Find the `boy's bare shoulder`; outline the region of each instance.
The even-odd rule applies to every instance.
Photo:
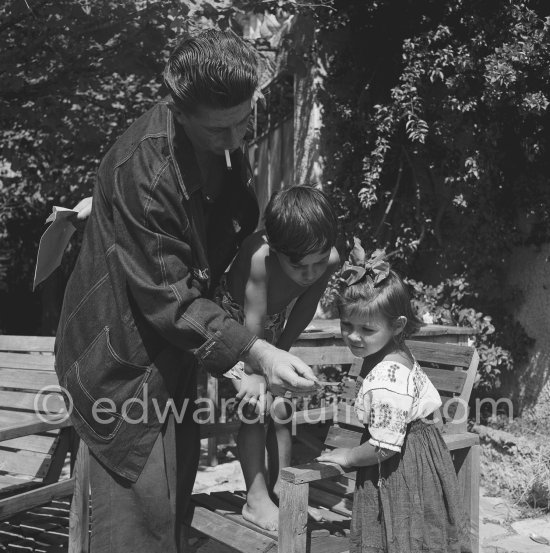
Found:
[[[331,269],[335,270],[336,269],[340,266],[340,257],[338,252],[336,248],[334,246],[331,250],[328,265]]]
[[[243,245],[246,249],[246,254],[249,260],[249,278],[256,280],[260,280],[265,278],[267,271],[267,261],[270,253],[270,249],[263,231],[258,231],[247,238],[248,243]]]
[[[266,248],[269,249],[266,236],[264,230],[258,230],[253,233],[245,238],[242,243],[239,252],[246,251],[251,255],[253,255],[258,251]]]

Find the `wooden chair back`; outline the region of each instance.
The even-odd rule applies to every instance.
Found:
[[[476,376],[479,359],[476,349],[470,346],[410,340],[406,343],[416,359],[438,391],[442,399],[442,407],[435,412],[433,421],[443,433],[448,435],[466,432],[468,412],[468,404]],[[326,448],[358,446],[364,427],[355,414],[353,404],[364,377],[363,360],[354,359],[343,387],[342,402],[338,405],[337,414],[334,420],[336,424],[330,429],[325,442]]]

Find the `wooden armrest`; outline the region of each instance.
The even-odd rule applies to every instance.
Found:
[[[356,468],[345,469],[338,465],[334,464],[315,462],[312,462],[294,467],[288,467],[281,469],[281,478],[286,481],[293,484],[301,484],[336,477],[350,472],[354,472]]]
[[[337,404],[335,403],[328,407],[312,408],[295,412],[293,416],[293,421],[296,425],[307,424],[315,424],[332,420],[335,418],[337,411]]]
[[[476,445],[480,444],[479,436],[476,434],[468,432],[464,432],[459,434],[443,434],[443,438],[449,450],[452,451],[458,449],[467,448]]]
[[[38,419],[16,425],[0,429],[0,442],[12,439],[63,428],[68,427],[72,425],[71,421],[68,419],[61,421],[45,421]]]

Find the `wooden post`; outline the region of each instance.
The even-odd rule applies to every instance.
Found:
[[[71,504],[69,523],[69,544],[68,553],[89,553],[89,504],[90,490],[89,467],[89,453],[88,448],[85,443],[81,440],[79,446],[78,452],[74,469],[75,471],[75,483],[74,492]]]
[[[207,381],[207,397],[211,406],[214,410],[213,417],[214,415],[214,422],[218,422],[219,416],[218,379],[208,374]],[[214,467],[218,465],[217,452],[217,436],[208,437],[207,460],[208,466]]]
[[[281,486],[281,490],[279,512],[279,534],[278,549],[279,553],[306,553],[309,484],[296,484],[283,480]]]
[[[454,452],[455,464],[458,468],[457,474],[460,488],[463,493],[463,504],[470,524],[471,534],[471,545],[473,553],[479,553],[479,512],[480,458],[480,445],[476,444],[468,448],[461,449]]]

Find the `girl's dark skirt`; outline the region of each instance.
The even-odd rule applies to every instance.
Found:
[[[460,553],[471,552],[469,530],[456,475],[450,454],[438,429],[421,421],[414,421],[409,427],[402,451],[381,463],[381,477],[379,486],[379,465],[359,468],[357,476],[350,535],[350,553]],[[370,436],[367,428],[362,441],[368,440]]]

